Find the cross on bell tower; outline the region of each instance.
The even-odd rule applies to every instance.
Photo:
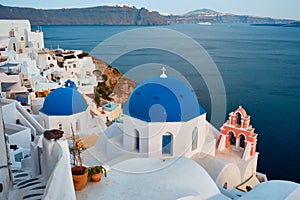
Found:
[[[162,67],[161,72],[162,70],[162,75],[161,73],[160,78],[167,78],[166,72],[166,68],[164,67]]]

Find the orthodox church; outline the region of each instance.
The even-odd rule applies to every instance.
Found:
[[[64,86],[53,90],[46,97],[42,107],[39,112],[39,120],[44,129],[58,129],[64,131],[64,135],[69,138],[72,134],[72,128],[75,133],[81,137],[83,137],[94,134],[99,135],[101,131],[105,129],[105,124],[101,120],[97,118],[93,118],[93,115],[91,115],[91,110],[89,106],[81,93],[77,89],[76,85],[73,81],[67,80],[64,85]]]
[[[194,91],[190,87],[180,80],[166,75],[164,69],[161,76],[150,78],[139,85],[131,94],[128,101],[123,105],[124,119],[124,124],[114,124],[106,129],[95,145],[83,153],[83,157],[85,164],[90,165],[105,163],[109,165],[118,163],[129,158],[157,158],[161,160],[166,160],[181,157],[185,157],[193,160],[206,170],[213,180],[220,186],[229,189],[239,186],[244,190],[251,188],[259,182],[256,171],[258,154],[256,150],[257,135],[250,123],[250,117],[241,106],[235,112],[231,113],[229,119],[221,129],[221,135],[206,119],[206,112],[199,103]],[[242,185],[248,180],[252,180],[248,185]],[[97,155],[97,161],[93,160],[94,155]]]

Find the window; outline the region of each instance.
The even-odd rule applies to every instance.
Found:
[[[245,137],[246,136],[242,135],[240,137],[240,146],[241,148],[245,148]]]
[[[140,149],[140,134],[138,130],[134,129],[133,138],[133,150],[137,151],[138,153]]]
[[[172,155],[172,149],[173,137],[171,133],[166,133],[162,135],[162,154],[165,155]]]
[[[242,116],[241,113],[237,112],[236,117],[237,115],[237,124],[240,125],[241,125]]]
[[[248,192],[252,190],[252,187],[250,186],[246,186],[247,193]]]
[[[198,129],[196,126],[193,130],[192,135],[192,151],[196,149],[198,144]]]
[[[50,56],[48,56],[48,60],[51,60]]]
[[[73,68],[76,68],[76,64],[73,64]]]
[[[21,41],[24,41],[24,37],[21,37]]]
[[[21,161],[23,158],[23,152],[22,152],[15,154],[15,161],[17,162],[21,162]]]
[[[228,183],[226,181],[223,186],[224,189],[227,189],[228,187]]]
[[[231,145],[235,145],[236,143],[236,139],[234,134],[231,130],[230,132],[230,143]]]
[[[62,130],[62,123],[60,121],[58,124],[58,129],[61,130]]]

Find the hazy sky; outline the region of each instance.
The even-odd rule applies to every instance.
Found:
[[[132,4],[139,8],[141,7],[145,7],[150,10],[156,10],[162,13],[182,14],[199,8],[209,8],[218,11],[229,13],[262,16],[268,16],[278,18],[288,18],[300,20],[300,0],[130,0],[132,1],[124,0],[101,0],[103,1],[95,0],[56,0],[52,1],[36,0],[0,0],[0,4],[9,6],[13,6],[43,8],[59,8],[82,7],[86,7],[113,4]]]

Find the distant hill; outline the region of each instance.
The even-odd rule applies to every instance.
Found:
[[[184,16],[187,17],[192,17],[202,15],[215,15],[220,14],[220,13],[210,9],[196,9],[198,10],[191,11],[185,14]]]
[[[144,8],[138,9],[134,7],[126,6],[104,6],[85,8],[59,9],[41,9],[27,8],[11,7],[0,5],[0,19],[29,19],[32,25],[74,25],[78,24],[83,25],[87,24],[96,25],[162,25],[167,24],[167,20],[161,15],[157,12],[151,12]]]
[[[208,9],[200,9],[189,12],[183,15],[173,15],[165,16],[155,11],[150,11],[144,8],[138,9],[133,6],[128,6],[124,5],[120,6],[102,6],[86,8],[56,9],[40,9],[28,8],[12,7],[0,5],[0,19],[29,19],[32,25],[164,25],[172,23],[199,23],[203,22],[218,23],[238,23],[261,24],[290,24],[297,21],[295,20],[277,19],[262,17],[258,17],[243,15],[238,15],[223,13]]]
[[[292,23],[296,21],[297,20],[275,19],[267,17],[260,17],[244,15],[236,15],[234,14],[217,12],[213,10],[207,9],[199,9],[187,13],[183,15],[174,15],[168,16],[168,19],[170,23],[199,23],[203,22],[218,23],[239,23],[260,24],[283,24]]]

